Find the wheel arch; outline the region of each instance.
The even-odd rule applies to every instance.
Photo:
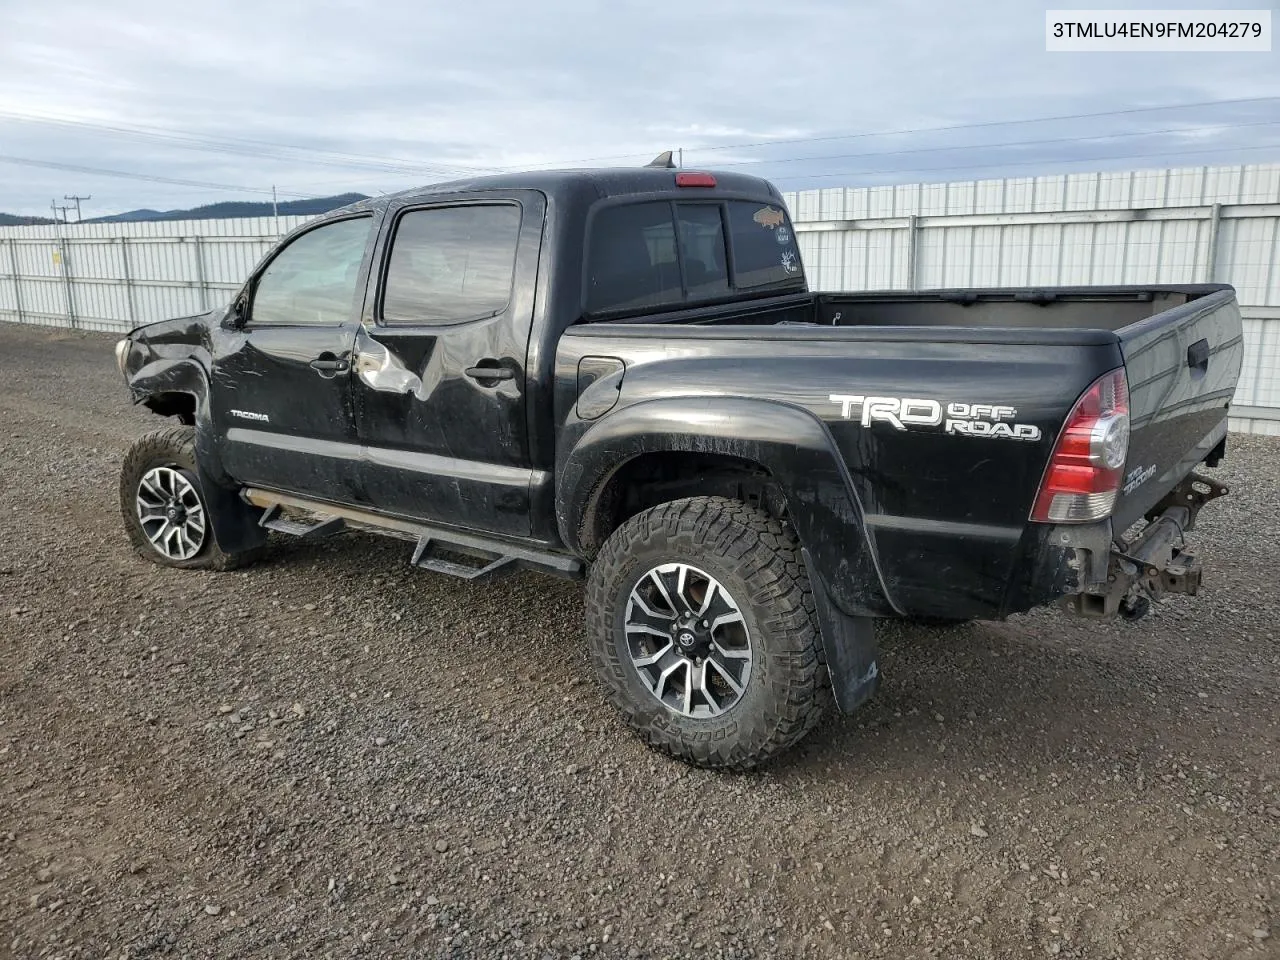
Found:
[[[183,390],[171,390],[147,395],[140,403],[158,415],[177,419],[179,423],[189,426],[195,426],[198,401],[196,393]]]
[[[246,551],[265,543],[267,534],[258,524],[262,510],[245,503],[240,497],[238,487],[222,466],[209,404],[210,380],[206,369],[192,357],[178,359],[162,358],[146,365],[128,380],[134,401],[163,416],[176,417],[180,423],[194,427],[197,473],[217,544],[227,554]]]
[[[772,516],[784,516],[785,506],[777,480],[764,464],[741,455],[680,449],[654,449],[634,454],[601,477],[583,507],[577,528],[579,548],[593,557],[613,531],[632,517],[658,504],[696,495],[720,495],[759,506]]]
[[[764,509],[782,508],[804,547],[814,576],[820,577],[835,604],[849,615],[890,615],[895,612],[882,582],[860,504],[826,426],[805,409],[772,400],[740,398],[669,398],[644,401],[627,407],[587,426],[562,454],[557,467],[556,512],[560,534],[567,545],[589,559],[626,515],[615,506],[628,489],[625,485],[653,465],[664,463],[707,464],[711,472],[688,478],[679,471],[671,499],[702,494],[727,495],[714,485],[738,481],[758,490]],[[647,499],[641,495],[630,502],[631,507]]]

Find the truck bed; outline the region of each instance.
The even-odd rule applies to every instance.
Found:
[[[815,298],[815,319],[822,324],[866,326],[902,326],[1046,329],[1053,328],[1120,330],[1221,289],[1217,286],[1206,285],[1193,287],[1149,287],[1017,289],[997,290],[945,290],[911,293],[818,294]]]
[[[798,294],[572,326],[561,340],[558,360],[566,378],[581,376],[581,357],[620,358],[626,374],[596,388],[624,404],[659,398],[761,397],[809,413],[823,422],[844,461],[887,591],[900,611],[938,615],[999,616],[1044,602],[1039,596],[1005,591],[1048,532],[1026,521],[1051,452],[1075,402],[1097,378],[1122,366],[1126,373],[1131,434],[1123,482],[1112,516],[1117,533],[1143,517],[1200,462],[1220,455],[1242,354],[1241,323],[1232,288],[1224,285],[1137,288]],[[1018,429],[1013,440],[946,434],[940,428],[851,420],[837,401],[845,397],[927,405],[1003,404]]]
[[[983,330],[1032,330],[1063,329],[1120,331],[1173,309],[1231,288],[1224,285],[1193,285],[1098,288],[1088,287],[932,290],[915,292],[806,293],[677,311],[629,316],[603,322],[616,324],[759,325],[813,325],[843,327],[937,327]]]

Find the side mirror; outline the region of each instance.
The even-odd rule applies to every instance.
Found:
[[[242,292],[232,301],[223,320],[223,326],[232,329],[238,329],[244,326],[248,317],[248,299],[246,293]]]

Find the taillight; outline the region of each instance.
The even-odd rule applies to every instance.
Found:
[[[1127,454],[1130,430],[1127,379],[1123,368],[1118,368],[1097,379],[1076,402],[1059,436],[1039,490],[1030,520],[1042,522],[1088,522],[1105,518],[1111,513],[1120,487]]]

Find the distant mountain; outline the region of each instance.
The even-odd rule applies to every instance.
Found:
[[[0,213],[0,226],[17,226],[38,225],[51,224],[55,222],[52,219],[39,217],[27,216],[22,216]]]
[[[231,218],[271,216],[273,211],[271,202],[246,202],[228,201],[186,209],[163,211],[144,208],[113,215],[83,220],[84,223],[97,223]],[[278,214],[308,216],[320,214],[368,198],[358,192],[327,197],[279,202]],[[53,219],[0,213],[0,226],[46,225],[55,223]]]
[[[144,208],[114,215],[84,220],[85,223],[187,220],[272,216],[273,210],[271,202],[254,202],[228,201],[179,210],[160,211]],[[368,198],[364,194],[348,193],[329,197],[279,202],[278,214],[307,216],[320,214]]]

